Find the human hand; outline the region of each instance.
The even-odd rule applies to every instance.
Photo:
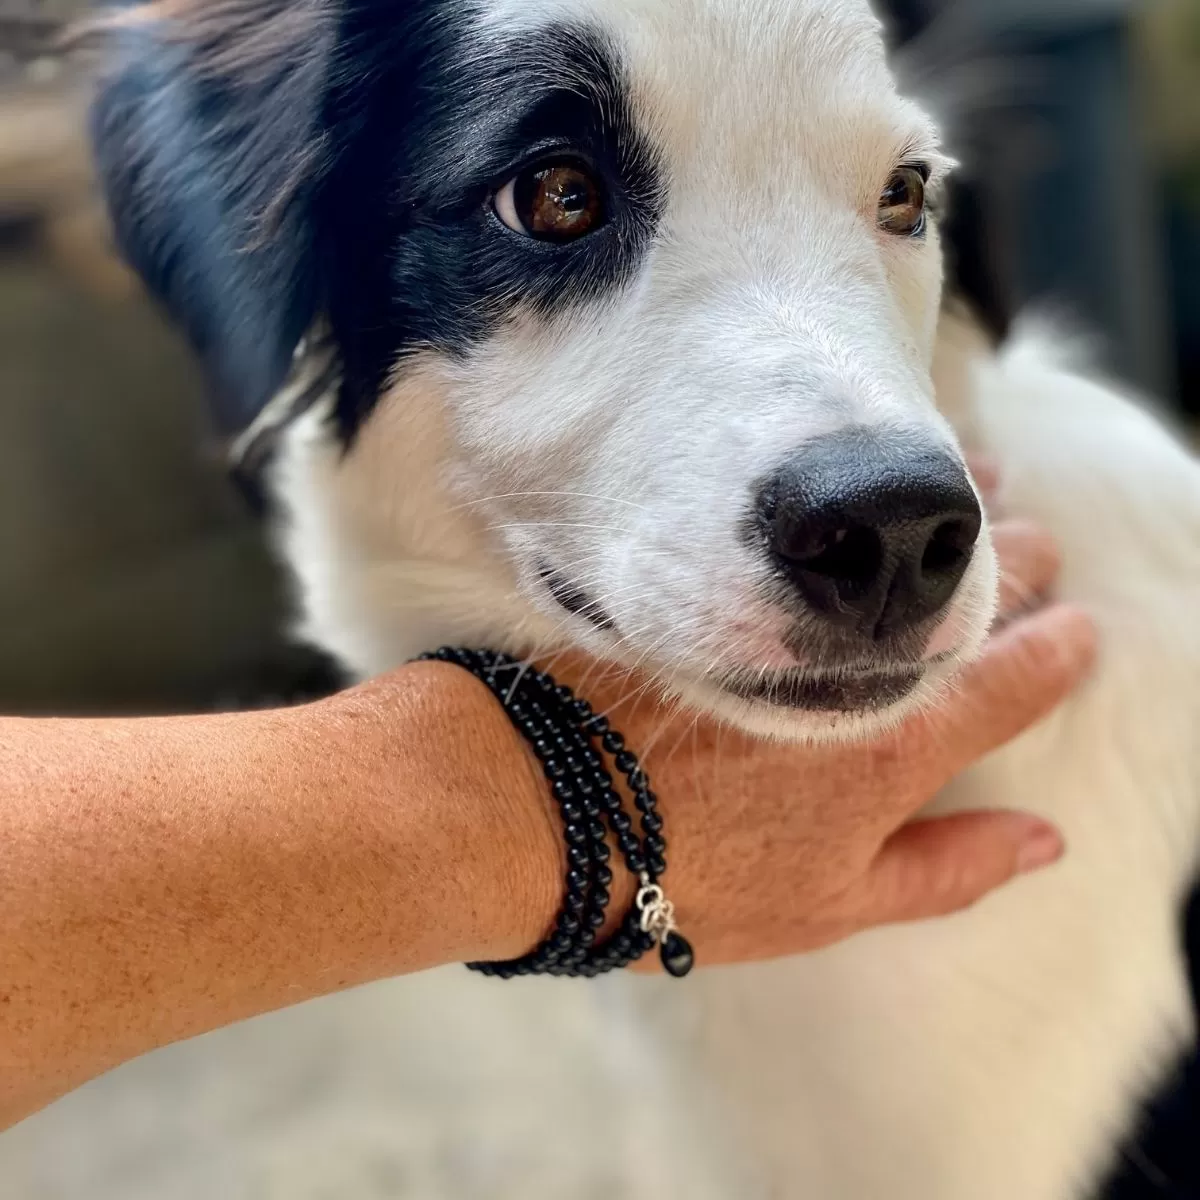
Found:
[[[1086,614],[1056,605],[1003,626],[942,706],[909,720],[894,732],[864,744],[803,746],[768,744],[690,712],[665,710],[636,679],[575,658],[554,663],[556,676],[576,686],[638,752],[657,792],[668,841],[666,891],[676,906],[679,924],[705,965],[755,960],[814,950],[878,925],[942,916],[969,906],[1016,876],[1054,863],[1064,851],[1059,832],[1038,818],[1015,812],[985,812],[914,821],[950,780],[1048,714],[1080,682],[1093,660],[1096,634]],[[1001,612],[1010,617],[1050,590],[1060,565],[1053,540],[1029,525],[1009,522],[994,529],[1003,577]],[[613,913],[627,912],[635,885],[627,877],[614,891]]]

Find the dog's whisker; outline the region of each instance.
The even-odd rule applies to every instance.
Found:
[[[494,532],[523,529],[576,529],[596,531],[611,534],[632,534],[634,530],[602,525],[574,522],[524,521],[519,521],[487,526],[488,530]]]
[[[625,506],[641,512],[649,512],[648,507],[626,499],[582,492],[558,491],[525,491],[482,497],[453,506],[446,511],[450,513],[455,513],[493,503],[517,499],[538,498],[584,499]]]

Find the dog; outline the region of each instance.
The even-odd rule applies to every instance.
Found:
[[[1200,845],[1200,468],[1142,404],[1079,369],[1035,331],[994,350],[944,298],[938,211],[952,165],[931,115],[897,88],[878,21],[864,0],[163,0],[119,10],[105,23],[112,58],[96,100],[92,137],[119,247],[193,344],[209,378],[217,421],[246,448],[269,434],[281,545],[299,583],[303,634],[360,676],[378,673],[449,641],[542,656],[568,646],[651,673],[684,702],[765,737],[863,739],[935,701],[980,651],[995,617],[999,582],[988,517],[964,463],[966,447],[992,454],[1005,473],[1004,509],[1045,523],[1067,549],[1062,594],[1096,613],[1106,645],[1098,676],[1064,710],[949,789],[938,808],[1017,806],[1049,816],[1068,834],[1068,861],[944,922],[882,931],[803,960],[708,975],[686,990],[697,1036],[661,1038],[711,1081],[767,1194],[852,1200],[1063,1200],[1094,1195],[1145,1099],[1194,1036],[1178,919]]]

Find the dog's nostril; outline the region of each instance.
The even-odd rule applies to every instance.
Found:
[[[879,537],[872,529],[848,527],[810,536],[807,542],[785,537],[779,540],[779,554],[798,568],[812,575],[839,582],[839,586],[851,591],[869,588],[878,575],[882,562],[883,550]]]
[[[961,570],[971,556],[979,534],[979,525],[962,520],[944,522],[933,534],[922,558],[922,571],[926,574],[936,574]]]

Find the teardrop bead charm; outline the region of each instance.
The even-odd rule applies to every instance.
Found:
[[[689,974],[694,967],[695,959],[693,948],[687,940],[675,931],[671,931],[663,938],[660,948],[660,957],[665,971],[674,978],[683,978]]]

